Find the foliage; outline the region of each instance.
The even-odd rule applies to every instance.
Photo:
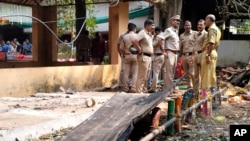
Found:
[[[72,32],[71,33],[75,30],[75,0],[46,0],[42,2],[41,5],[46,6],[54,5],[58,5],[57,8],[57,18],[58,34],[59,36],[68,32]],[[87,12],[86,27],[90,34],[90,36],[93,36],[94,34],[95,29],[97,26],[95,21],[96,17],[96,13],[95,8],[96,8],[95,4],[91,4],[95,1],[93,0],[85,0]]]
[[[164,16],[165,18],[167,11],[168,13],[168,7],[167,9],[168,4],[168,0],[163,0],[163,3],[158,4],[163,18]]]
[[[58,24],[57,23],[58,31],[58,35],[61,36],[63,34],[68,31],[73,32],[74,30],[75,21],[73,20],[75,16],[74,15],[74,6],[59,6],[57,9],[57,16],[58,14],[57,18]]]
[[[87,16],[86,23],[86,28],[89,32],[90,33],[90,37],[93,37],[94,35],[95,30],[97,26],[96,21],[95,23],[96,15],[95,17],[96,13],[95,9],[97,7],[93,4],[90,3],[93,3],[94,0],[86,0],[86,6],[88,14]]]
[[[238,28],[236,29],[238,30],[237,33],[238,34],[250,34],[250,20],[248,19],[243,19],[245,20],[241,19],[243,20],[237,20],[239,21],[237,25]]]
[[[72,54],[71,49],[72,48],[68,45],[61,43],[59,44],[58,45],[58,58],[70,58]]]

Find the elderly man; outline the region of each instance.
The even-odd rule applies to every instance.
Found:
[[[180,22],[180,16],[178,15],[176,15],[170,18],[170,20],[171,26],[165,30],[163,34],[161,35],[165,41],[164,52],[164,63],[162,69],[162,75],[164,82],[164,88],[173,84],[173,82],[175,74],[174,74],[177,62],[177,56],[180,49],[179,42],[178,29]]]
[[[141,30],[138,34],[137,39],[141,48],[142,52],[138,57],[138,64],[139,66],[138,71],[138,75],[136,87],[136,92],[138,93],[142,93],[147,91],[146,82],[149,75],[150,74],[148,74],[151,67],[151,57],[153,54],[153,39],[152,32],[154,28],[155,25],[153,20],[149,19],[146,19],[144,23],[144,29]]]
[[[194,69],[194,88],[198,90],[200,89],[200,81],[201,75],[200,77],[201,69],[201,58],[202,48],[205,38],[207,34],[207,32],[205,30],[205,21],[202,19],[200,19],[197,24],[197,28],[198,32],[197,31],[195,35],[195,39],[194,56],[194,63],[193,61]]]
[[[184,28],[185,32],[180,35],[180,57],[182,56],[183,61],[182,65],[184,70],[184,72],[188,74],[187,83],[189,88],[191,88],[193,87],[194,79],[194,73],[193,56],[193,52],[195,44],[195,31],[192,31],[192,26],[190,21],[185,21],[184,24]]]
[[[208,34],[206,35],[202,50],[203,50],[202,54],[201,63],[201,89],[206,90],[216,85],[216,65],[218,56],[217,51],[220,42],[221,34],[221,33],[218,27],[216,26],[215,21],[216,19],[214,15],[210,14],[206,16],[205,23],[206,27],[208,27]]]

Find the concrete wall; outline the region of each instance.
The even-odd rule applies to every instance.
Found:
[[[219,58],[218,59],[218,66],[224,66],[232,64],[236,62],[248,63],[250,58],[250,41],[236,40],[222,40],[219,48],[218,51]]]
[[[104,86],[111,86],[113,82],[117,82],[119,74],[119,65],[88,65],[84,66],[72,66],[58,67],[24,68],[0,69],[0,97],[6,96],[17,97],[28,96],[36,93],[37,92],[58,92],[61,85],[65,88],[71,88],[76,91],[81,91],[85,89],[94,88]]]

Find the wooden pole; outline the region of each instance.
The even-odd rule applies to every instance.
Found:
[[[208,99],[207,104],[207,111],[208,109],[207,114],[207,115],[211,116],[212,114],[212,96],[211,92],[208,92],[207,95]]]
[[[196,92],[196,96],[197,100],[196,98],[197,102],[201,100],[201,93],[199,89],[197,89]],[[202,110],[200,105],[196,110],[196,115],[197,117],[201,117]]]
[[[204,115],[208,115],[207,102],[207,101],[203,104],[202,109],[203,116]],[[206,89],[202,89],[202,99],[205,99],[207,94],[206,93]]]
[[[175,126],[175,131],[178,133],[182,132],[181,131],[181,127],[182,125],[180,113],[181,113],[181,97],[176,97],[175,100],[175,114],[177,118],[177,120]]]
[[[169,100],[168,103],[168,115],[167,120],[171,120],[174,116],[175,108],[175,102],[172,98],[172,100]],[[167,129],[167,133],[170,135],[174,135],[174,124],[170,125]]]

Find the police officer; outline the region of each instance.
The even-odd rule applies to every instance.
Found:
[[[135,93],[136,91],[136,82],[138,71],[138,64],[137,57],[138,55],[141,51],[141,49],[139,45],[135,43],[136,37],[136,25],[132,23],[131,22],[128,26],[128,33],[123,36],[123,41],[121,42],[122,50],[122,56],[124,56],[124,64],[125,64],[124,68],[123,91],[128,92]],[[132,51],[131,48],[134,48],[138,51]],[[131,72],[131,81],[128,80]],[[130,84],[131,88],[129,90],[129,82],[132,84]]]
[[[152,86],[150,90],[148,91],[151,93],[152,93],[156,92],[157,88],[157,85],[159,74],[164,62],[164,57],[163,53],[164,43],[162,37],[160,35],[162,31],[163,30],[159,27],[156,27],[155,30],[155,34],[153,40],[154,54],[153,65],[152,63],[153,67],[153,75]]]
[[[153,54],[153,43],[152,32],[154,28],[154,21],[150,19],[146,19],[144,23],[144,29],[143,29],[138,33],[137,38],[137,39],[142,50],[142,52],[138,57],[138,66],[139,64],[138,72],[138,76],[136,86],[136,90],[138,93],[142,93],[146,91],[147,91],[146,82],[149,75],[149,73],[148,75],[151,65],[151,57]]]
[[[198,32],[197,31],[195,35],[195,39],[194,56],[194,63],[193,61],[194,69],[194,89],[195,87],[198,91],[200,88],[200,78],[201,60],[202,47],[204,42],[205,36],[206,38],[207,33],[205,29],[205,24],[203,19],[200,19],[197,24],[197,28]]]
[[[217,78],[216,77],[216,65],[218,57],[217,50],[220,43],[221,33],[221,32],[215,23],[216,19],[214,15],[212,14],[208,14],[205,20],[205,24],[207,28],[208,26],[208,33],[205,38],[202,50],[203,50],[202,54],[201,63],[201,89],[206,90],[207,90],[216,85]]]
[[[192,26],[190,21],[185,21],[184,24],[184,34],[183,32],[180,36],[180,57],[182,56],[183,61],[182,64],[184,72],[188,73],[187,74],[187,84],[189,88],[191,88],[193,87],[194,79],[194,75],[193,56],[193,52],[195,44],[195,37],[196,31],[191,30]]]
[[[164,88],[166,88],[168,86],[173,84],[173,82],[175,74],[175,70],[177,62],[177,56],[179,52],[180,48],[179,43],[178,29],[180,22],[180,16],[178,15],[176,15],[170,18],[170,20],[171,26],[165,30],[163,34],[162,34],[164,41],[165,39],[164,54],[164,63],[162,69],[162,75],[164,82]]]
[[[126,32],[121,34],[118,40],[117,47],[117,49],[121,59],[121,66],[119,80],[119,85],[118,83],[119,88],[123,88],[123,81],[124,75],[125,63],[123,54],[124,52],[123,47],[120,45],[123,43],[123,39],[124,35],[125,35],[130,31],[128,30]],[[128,28],[133,24],[134,23],[129,23],[128,26]]]

